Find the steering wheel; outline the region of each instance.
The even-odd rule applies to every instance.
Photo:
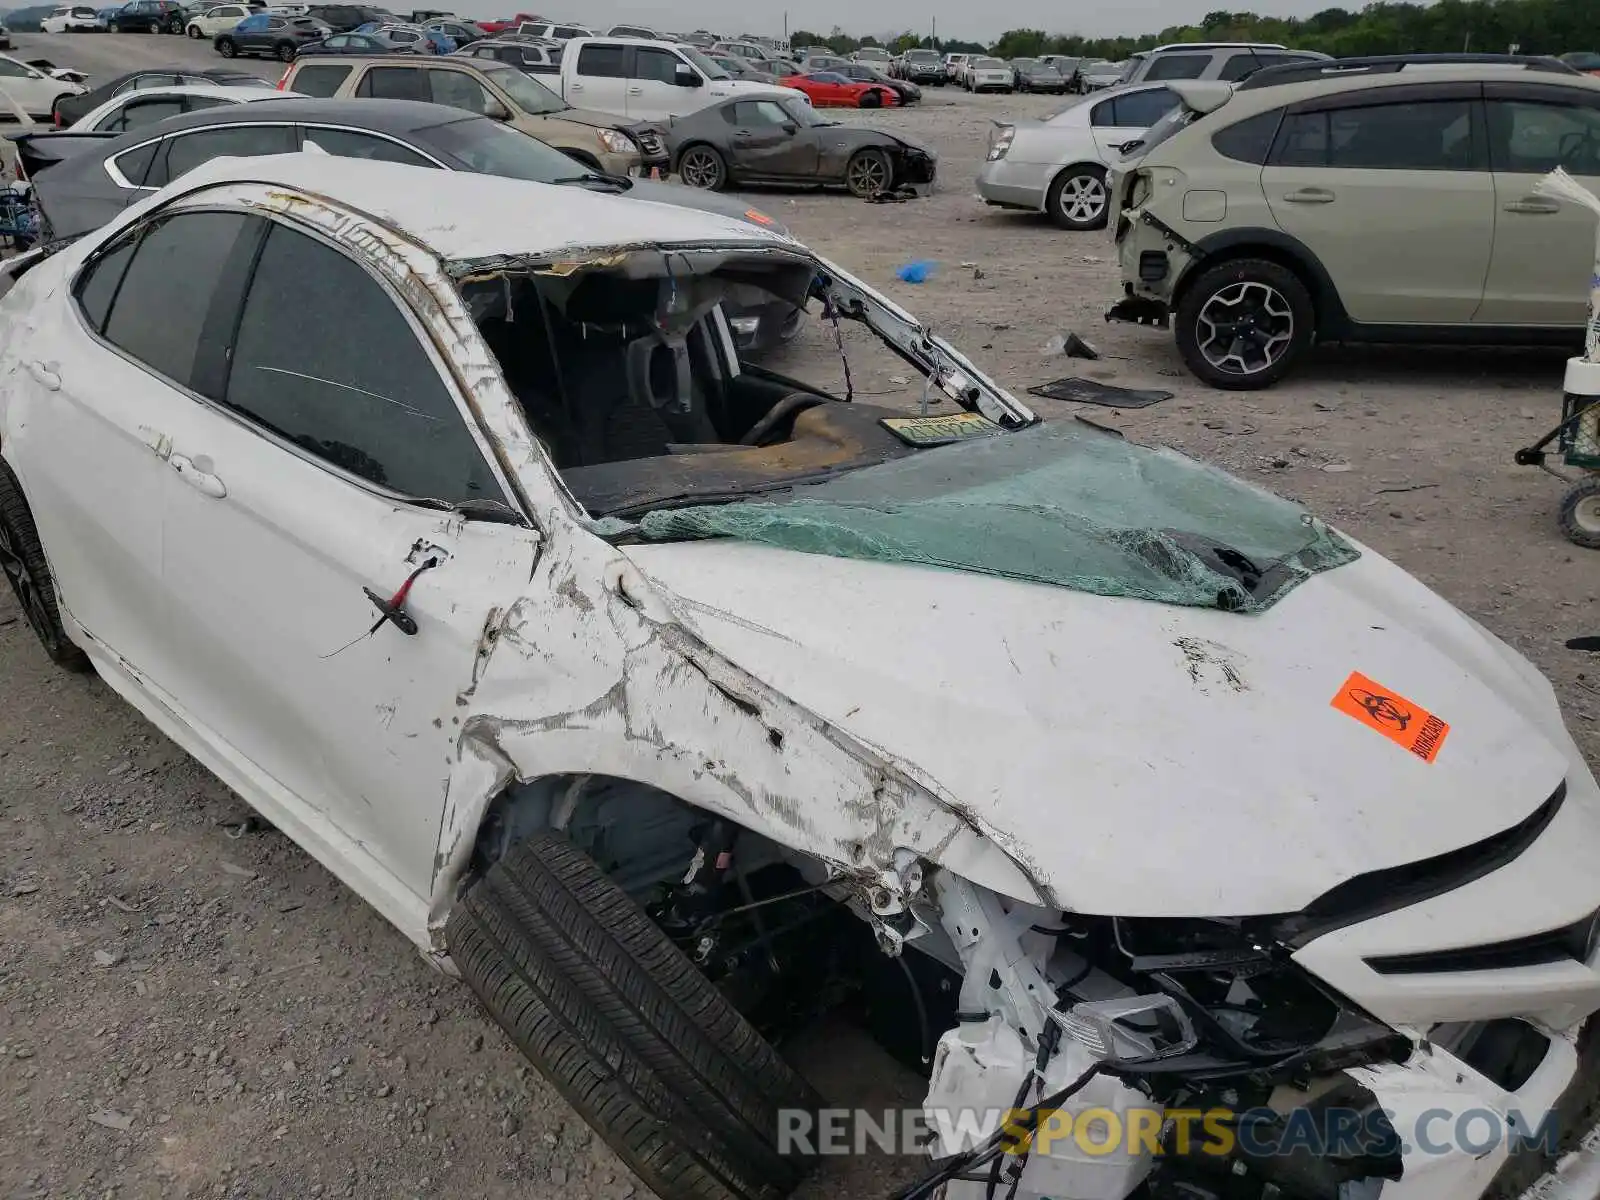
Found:
[[[1600,139],[1592,128],[1587,128],[1582,131],[1572,132],[1562,135],[1558,145],[1558,154],[1561,167],[1571,170],[1576,169],[1581,161],[1586,169],[1578,169],[1575,173],[1587,175],[1593,173],[1592,166],[1600,155],[1596,153],[1600,146]]]
[[[777,400],[763,416],[740,440],[741,446],[760,447],[770,445],[781,439],[772,437],[774,433],[786,419],[805,410],[825,403],[824,398],[805,392],[792,392]]]

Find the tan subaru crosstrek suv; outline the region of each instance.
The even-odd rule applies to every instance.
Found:
[[[647,146],[621,127],[623,122],[611,115],[573,108],[548,87],[514,67],[456,56],[360,55],[317,54],[296,58],[279,82],[279,88],[321,98],[366,97],[413,100],[443,104],[505,122],[594,169],[623,177],[666,162],[665,148],[653,134]]]
[[[1106,318],[1173,327],[1178,348],[1194,375],[1221,389],[1261,389],[1286,376],[1314,342],[1581,343],[1595,255],[1596,220],[1588,210],[1539,195],[1534,185],[1557,166],[1600,193],[1600,83],[1553,59],[1461,55],[1341,60],[1266,68],[1238,85],[1173,82],[1184,103],[1115,165],[1112,182],[1113,228],[1125,293]]]

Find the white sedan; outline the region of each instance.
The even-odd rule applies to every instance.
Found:
[[[223,32],[233,29],[237,24],[255,11],[242,4],[224,4],[207,9],[187,22],[185,28],[186,35],[191,39],[210,39]]]
[[[1214,1193],[1458,1200],[1519,1193],[1571,1142],[1588,1150],[1600,1051],[1600,792],[1545,680],[1529,662],[1400,569],[1293,504],[1208,465],[1069,418],[1042,420],[917,318],[791,238],[734,218],[511,179],[304,153],[207,162],[83,238],[10,259],[0,313],[0,565],[41,647],[62,668],[90,669],[476,993],[494,1018],[661,1200],[780,1200],[843,1126],[766,1035],[874,983],[883,1033],[931,1074],[925,1108],[941,1159],[908,1195],[981,1198],[1006,1169],[1005,1195],[1125,1197]],[[740,363],[720,304],[754,292],[812,299],[862,328],[853,344],[923,374],[942,411],[917,417]],[[1043,1110],[1051,1123],[1005,1163]]]
[[[1043,121],[994,122],[984,163],[977,178],[977,192],[989,205],[1043,212],[1059,227],[1070,230],[1092,230],[1106,227],[1109,206],[1108,171],[1125,145],[1140,138],[1146,129],[1178,105],[1178,96],[1165,84],[1126,88],[1075,102]]]
[[[57,97],[82,94],[86,89],[83,85],[59,77],[47,71],[39,69],[8,55],[0,55],[0,87],[31,116],[48,118]]]
[[[208,108],[295,97],[302,94],[266,88],[218,86],[178,86],[138,89],[115,96],[94,109],[68,128],[74,131],[124,132],[154,124],[171,117]]]
[[[91,32],[105,29],[105,24],[99,17],[95,8],[86,6],[60,6],[40,20],[40,29],[42,33],[57,34],[75,32]]]

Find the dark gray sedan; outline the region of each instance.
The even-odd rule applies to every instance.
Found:
[[[1068,81],[1051,63],[1032,58],[1017,58],[1010,61],[1015,81],[1016,90],[1023,92],[1062,94],[1066,92]]]
[[[496,120],[449,107],[416,101],[283,99],[189,113],[119,136],[56,130],[10,134],[31,185],[46,238],[72,238],[100,227],[130,205],[210,159],[222,156],[252,156],[309,151],[574,186],[715,213],[787,233],[780,223],[746,203],[679,186],[598,174],[557,150]],[[763,349],[788,339],[798,329],[801,314],[791,306],[777,302],[728,314],[742,349]]]

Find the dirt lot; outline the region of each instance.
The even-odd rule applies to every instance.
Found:
[[[0,1197],[626,1197],[644,1191],[456,986],[429,969],[397,934],[282,835],[252,826],[244,805],[97,682],[52,672],[7,592],[0,605],[0,1113]],[[1559,401],[1560,355],[1325,348],[1311,368],[1273,392],[1243,397],[1206,391],[1184,372],[1167,334],[1102,324],[1117,278],[1106,235],[1064,235],[1035,218],[990,212],[972,194],[988,121],[1003,114],[1041,115],[1060,102],[931,91],[927,107],[874,118],[930,142],[941,154],[942,191],[926,201],[872,207],[841,196],[763,194],[758,202],[822,251],[925,317],[1015,391],[1068,374],[1174,391],[1175,398],[1135,414],[1082,410],[1137,437],[1168,442],[1299,500],[1407,568],[1526,653],[1554,680],[1580,745],[1600,765],[1600,658],[1563,649],[1566,637],[1600,633],[1600,556],[1574,549],[1555,532],[1556,482],[1511,464],[1511,452],[1553,424]],[[847,1028],[825,1028],[796,1053],[830,1098],[875,1107],[920,1100],[920,1086]],[[172,60],[215,61],[208,47],[168,37],[20,37],[18,54],[101,73]],[[875,1197],[921,1164],[860,1159],[831,1165],[807,1197]],[[916,401],[899,364],[848,338],[857,392]],[[837,353],[814,322],[784,368],[830,384],[842,378]],[[1070,330],[1093,340],[1105,358],[1088,364],[1046,355],[1047,340]],[[935,260],[941,269],[920,287],[895,282],[893,269],[911,259]]]

